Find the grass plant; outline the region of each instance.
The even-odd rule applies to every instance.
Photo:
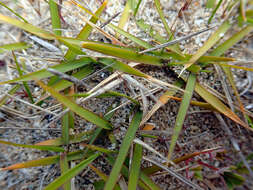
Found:
[[[146,24],[144,20],[138,20],[137,16],[143,0],[128,0],[117,25],[106,21],[102,16],[109,2],[105,0],[97,10],[90,10],[84,5],[74,0],[68,1],[70,5],[91,18],[84,17],[85,24],[76,37],[66,37],[62,31],[64,23],[61,13],[62,8],[68,10],[65,5],[53,0],[48,0],[48,4],[52,26],[50,31],[34,25],[4,3],[0,2],[1,6],[10,11],[10,16],[0,13],[0,24],[11,25],[50,43],[56,42],[59,50],[63,45],[69,50],[62,52],[61,58],[55,65],[29,73],[20,65],[16,52],[32,48],[31,44],[24,42],[11,43],[0,45],[0,53],[12,52],[12,56],[19,76],[13,79],[0,82],[0,85],[10,84],[12,88],[0,100],[0,106],[7,106],[8,100],[22,87],[28,96],[24,101],[29,101],[32,105],[40,107],[41,111],[50,111],[40,105],[45,101],[51,101],[60,105],[61,112],[53,115],[55,120],[61,119],[61,137],[51,139],[33,144],[21,144],[1,139],[0,144],[11,146],[34,149],[53,152],[54,156],[50,156],[15,164],[1,168],[1,171],[20,169],[55,164],[59,164],[61,175],[43,189],[52,190],[62,187],[66,190],[72,190],[71,179],[89,168],[99,176],[100,180],[94,184],[95,188],[108,190],[115,189],[162,189],[151,177],[158,172],[165,171],[170,175],[178,179],[183,186],[188,186],[198,189],[202,189],[196,181],[203,181],[202,168],[206,167],[214,169],[226,184],[228,188],[232,189],[245,182],[244,174],[253,175],[251,167],[247,165],[250,160],[241,155],[242,162],[236,166],[232,166],[224,172],[221,168],[215,169],[214,167],[197,160],[198,157],[227,152],[221,147],[198,151],[178,157],[175,150],[180,135],[184,129],[185,119],[192,105],[207,109],[212,113],[219,114],[219,118],[225,118],[227,123],[231,123],[230,128],[236,126],[252,134],[253,129],[249,121],[252,121],[253,115],[250,111],[246,110],[236,87],[232,69],[237,69],[252,72],[252,68],[246,66],[233,64],[242,60],[238,57],[227,57],[226,52],[239,42],[247,37],[253,31],[252,20],[252,10],[247,10],[247,5],[252,7],[249,1],[245,0],[238,1],[238,7],[230,3],[223,14],[228,15],[225,19],[218,18],[217,13],[225,1],[220,1],[207,0],[206,5],[210,10],[210,16],[206,24],[217,25],[210,30],[210,36],[194,54],[185,53],[180,47],[180,41],[162,49],[158,49],[160,44],[176,40],[175,31],[169,24],[163,6],[159,0],[154,0],[153,5],[156,10],[165,32],[166,36],[160,35],[153,26]],[[159,135],[139,135],[138,131],[149,131],[153,130],[145,127],[146,122],[163,106],[167,106],[171,100],[177,100],[179,107],[174,126],[169,140],[168,154],[164,156],[146,143],[137,143],[136,137],[142,140],[149,138],[159,139]],[[114,114],[118,111],[109,105],[106,112],[97,113],[83,106],[92,99],[96,103],[95,98],[126,99],[130,107],[126,133],[122,137],[122,141],[118,144],[114,133],[119,127],[114,124]],[[231,101],[228,96],[221,95],[211,87],[205,87],[199,79],[202,74],[212,67],[219,67],[228,80],[228,85],[232,86],[231,92],[237,95]],[[173,74],[175,82],[170,83],[142,71],[137,66],[148,68],[163,68]],[[135,36],[123,28],[131,21],[136,22],[137,26],[158,44],[157,48],[144,40]],[[182,162],[188,163],[193,160],[198,167],[182,169],[186,172],[194,172],[194,181],[181,175],[177,170]],[[91,87],[88,81],[93,78],[95,70],[98,74],[104,71],[111,73],[109,77]],[[73,134],[77,126],[77,117],[92,125],[94,129]],[[95,31],[111,41],[108,43],[89,39]],[[107,173],[101,170],[98,161],[102,157],[112,169]],[[158,96],[139,81],[144,81],[152,86],[156,86],[162,95]],[[149,158],[143,153],[145,148],[161,158],[156,160]],[[35,92],[30,88],[31,84],[36,85],[41,89],[40,98],[36,97]],[[125,85],[129,92],[116,92],[115,87],[120,84]],[[151,109],[147,110],[147,96],[155,102]],[[191,7],[191,1],[187,1],[187,5],[181,9],[178,17],[183,14],[182,12]],[[106,27],[113,31],[115,35],[111,35],[104,27],[100,27],[98,23],[107,23]],[[100,137],[108,141],[103,147],[96,142]],[[84,92],[78,91],[78,81],[82,84],[86,84]],[[68,147],[76,147],[76,143],[82,146],[82,150],[73,150]],[[77,166],[71,167],[70,162],[78,162]],[[147,167],[144,163],[152,163],[152,167]],[[222,23],[215,23],[215,19],[222,20]],[[138,91],[138,96],[134,96],[133,91]],[[235,17],[232,23],[229,15]],[[193,101],[193,97],[200,98]],[[210,76],[215,73],[206,73]],[[111,146],[116,146],[112,151]]]

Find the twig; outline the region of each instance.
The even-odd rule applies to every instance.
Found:
[[[108,24],[122,12],[119,12],[117,13],[107,20],[107,21],[100,25],[100,28],[102,28],[106,26]]]
[[[192,37],[200,34],[204,32],[208,31],[216,26],[212,26],[214,27],[207,28],[191,34],[186,36],[184,36],[180,38],[167,42],[163,44],[158,45],[152,48],[147,49],[139,52],[140,54],[156,50],[162,48],[166,47],[170,45],[178,43],[178,42],[186,40]]]
[[[168,163],[169,163],[174,166],[176,166],[176,165],[173,161],[169,160],[157,151],[152,147],[146,143],[137,138],[136,137],[133,141],[133,142],[142,146],[147,149],[153,153],[157,155],[162,159]]]
[[[189,180],[183,176],[179,174],[171,169],[155,161],[144,156],[143,155],[143,159],[156,165],[161,168],[165,170],[171,175],[175,177],[181,181],[195,189],[202,190],[203,190],[202,188],[197,185],[193,183]]]
[[[2,110],[9,113],[20,117],[26,119],[35,119],[39,117],[35,115],[24,115],[24,113],[18,111],[7,106],[3,105],[0,107],[0,110]]]
[[[22,130],[40,130],[55,131],[61,131],[61,129],[47,128],[36,128],[22,127],[0,127],[0,129],[7,129]]]
[[[61,52],[58,48],[51,44],[47,42],[46,41],[39,38],[35,36],[33,36],[29,34],[25,33],[28,37],[29,38],[42,46],[50,51],[54,52],[61,53]]]

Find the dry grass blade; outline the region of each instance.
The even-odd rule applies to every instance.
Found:
[[[124,28],[130,17],[130,15],[132,11],[131,4],[133,1],[134,0],[127,0],[126,5],[125,3],[124,11],[123,11],[119,21],[118,26],[119,28],[124,29]],[[117,37],[119,36],[117,35],[116,35]]]
[[[184,183],[190,186],[195,189],[202,190],[203,190],[202,188],[197,185],[193,183],[183,176],[177,173],[171,169],[153,160],[146,157],[143,157],[143,159],[149,162],[153,163],[153,164],[158,166],[166,171],[171,175],[175,177]]]
[[[115,44],[118,44],[122,46],[126,46],[122,43],[116,38],[103,30],[99,27],[97,26],[93,23],[86,19],[87,18],[82,17],[82,18],[84,21],[84,22],[88,24],[99,32],[103,35],[111,40],[113,40],[111,41]],[[90,11],[88,10],[84,7],[78,3],[73,0],[70,1],[75,5],[79,7],[83,10],[87,12],[92,15],[94,16],[92,17],[99,19],[97,16]],[[105,1],[104,2],[105,6],[107,4],[107,0]]]
[[[167,91],[163,94],[163,95],[159,97],[159,101],[157,101],[157,102],[152,108],[143,118],[141,123],[141,127],[146,121],[148,121],[150,118],[157,110],[168,102],[170,98],[170,96],[173,96],[177,91],[176,89],[172,89]],[[179,89],[182,85],[179,81],[174,84],[174,85],[179,87]]]
[[[209,153],[207,152],[217,151],[222,149],[222,147],[214,147],[216,148],[206,149],[199,152],[196,152],[188,154],[185,155],[180,157],[173,160],[173,163],[178,164],[182,162],[193,158],[202,154]],[[143,172],[148,175],[151,175],[157,172],[162,170],[163,169],[155,165],[152,166],[148,167],[147,167],[143,169]],[[165,162],[163,164],[168,166],[166,167],[170,167],[173,165],[169,164],[168,164]]]
[[[246,124],[233,112],[217,98],[212,94],[205,89],[204,87],[197,83],[196,82],[195,90],[203,99],[209,103],[216,109],[221,113],[225,115],[237,123],[246,128],[252,131],[253,131],[253,129],[248,127],[248,125]]]
[[[40,107],[25,101],[12,95],[6,93],[6,95],[13,99],[14,99],[23,103],[31,107],[42,111],[53,115],[58,115],[56,113],[52,112],[51,111]]]
[[[87,25],[85,25],[77,36],[77,38],[83,40],[87,40],[89,36],[92,31],[93,28],[87,23],[85,24]],[[74,60],[77,54],[76,54],[70,47],[64,57],[65,59],[70,60]],[[98,18],[102,13],[104,10],[106,6],[107,2],[105,1],[101,6],[95,13],[95,14]],[[92,16],[92,19],[91,17],[90,22],[94,23],[95,25],[98,20],[96,17]]]
[[[171,160],[169,160],[153,148],[146,143],[137,138],[135,138],[133,142],[142,146],[147,149],[153,153],[157,155],[162,159],[167,162],[170,163],[170,164],[175,166],[175,162],[174,164]]]

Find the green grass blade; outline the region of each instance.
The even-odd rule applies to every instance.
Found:
[[[108,24],[108,26],[109,26],[115,30],[117,32],[127,38],[139,45],[145,48],[150,48],[153,46],[151,45],[143,40],[142,40],[127,32],[119,28],[118,27],[111,24]]]
[[[165,17],[161,8],[161,5],[160,0],[154,0],[156,8],[162,21],[164,27],[168,35],[169,39],[168,39],[169,41],[173,39],[173,35],[166,21]]]
[[[147,75],[144,73],[134,68],[133,68],[127,64],[124,63],[116,60],[115,59],[105,58],[102,58],[98,59],[98,62],[105,64],[107,66],[109,66],[119,71],[123,71],[122,72],[137,76],[147,78]]]
[[[231,26],[228,21],[225,21],[209,38],[199,50],[193,55],[189,61],[189,63],[185,65],[183,71],[187,68],[189,67],[197,61],[198,61],[198,59],[206,53],[210,48],[216,44]]]
[[[107,190],[112,190],[114,187],[116,183],[121,170],[123,164],[127,155],[129,147],[130,147],[133,140],[135,136],[135,134],[138,128],[142,118],[142,113],[138,110],[136,114],[135,114],[124,138],[120,148],[119,153],[111,172],[109,177],[108,181],[107,181],[104,189]]]
[[[24,42],[20,42],[18,43],[13,43],[2,45],[0,47],[0,54],[6,51],[10,51],[19,50],[26,49],[30,47],[31,47],[31,45]]]
[[[62,118],[62,140],[64,144],[64,145],[68,145],[69,143],[69,117],[68,113],[70,112],[68,112],[64,114]]]
[[[67,158],[67,154],[66,153],[62,153],[60,156],[60,161],[61,175],[62,175],[68,171],[69,169],[69,167]],[[64,190],[71,190],[71,182],[69,181],[67,182],[63,185]]]
[[[92,59],[88,58],[81,58],[81,59],[68,62],[64,62],[60,64],[51,67],[49,67],[61,72],[66,72],[79,68],[92,62]],[[17,82],[20,82],[34,80],[35,78],[39,80],[49,77],[53,76],[53,74],[49,72],[45,69],[41,69],[43,70],[36,71],[15,79],[3,82],[0,82],[0,85],[5,84]]]
[[[102,172],[102,171],[90,164],[89,166],[101,179],[105,182],[107,181],[108,177],[107,175]],[[121,189],[118,184],[116,184],[114,189],[117,190],[121,190]],[[103,185],[104,186],[105,183]]]
[[[65,41],[64,43],[75,45],[82,46],[87,49],[98,52],[108,55],[120,58],[125,59],[128,61],[132,61],[141,63],[154,65],[161,66],[172,59],[176,59],[182,61],[186,61],[193,57],[192,55],[184,55],[184,57],[183,57],[177,53],[172,52],[166,53],[168,52],[152,52],[152,54],[138,54],[139,49],[127,48],[121,46],[98,42],[92,41],[81,41],[77,39],[71,38],[59,38],[60,41]],[[210,56],[205,56],[201,55],[199,58],[200,61],[209,59],[213,61],[219,61],[222,59],[228,61],[235,60],[232,58],[222,58]]]
[[[74,77],[80,80],[84,79],[86,77],[94,71],[94,67],[90,64],[88,65],[87,65],[81,68],[80,71],[78,71],[72,75]],[[61,80],[57,82],[50,87],[54,88],[56,91],[60,91],[65,89],[69,87],[74,84],[72,82],[61,79]]]
[[[143,171],[142,173],[141,171],[140,176],[141,181],[143,181],[145,185],[149,187],[149,189],[154,190],[161,190],[158,185],[156,185]]]
[[[93,161],[97,158],[100,154],[97,153],[84,160],[77,165],[66,172],[51,183],[43,189],[46,190],[54,190],[58,188],[64,184],[65,183],[72,178],[77,175]]]
[[[61,23],[58,6],[54,1],[55,0],[49,0],[49,6],[51,18],[52,28],[55,35],[59,35],[60,37],[61,33]]]
[[[134,10],[134,15],[133,13],[134,17],[136,17],[136,15],[139,9],[140,5],[142,1],[143,0],[138,0],[136,7]]]
[[[64,148],[54,146],[46,145],[31,145],[19,144],[6,141],[0,140],[0,144],[4,144],[13,146],[17,147],[28,148],[42,150],[47,151],[62,152],[64,151]]]
[[[0,5],[4,7],[14,14],[21,19],[26,23],[28,23],[28,21],[21,16],[21,15],[14,11],[10,8],[0,1]]]
[[[138,181],[138,186],[145,190],[160,190],[160,188],[147,176],[144,172],[140,171],[140,179]],[[121,170],[121,174],[127,179],[129,176],[129,170],[127,166],[125,165],[123,165]],[[115,159],[111,156],[109,156],[106,158],[108,162],[112,165],[115,163]]]
[[[17,169],[28,168],[42,166],[50,165],[58,162],[59,160],[59,156],[52,156],[50,157],[44,158],[36,160],[32,160],[21,163],[14,164],[10,166],[3,168],[1,168],[2,171],[7,170],[13,170]]]
[[[74,129],[75,127],[75,116],[74,112],[70,111],[68,112],[69,118],[69,128]]]
[[[137,20],[136,23],[138,26],[139,27],[144,31],[148,33],[150,37],[151,37],[155,40],[163,44],[164,43],[168,42],[167,41],[164,37],[159,34],[159,32],[154,29],[152,25],[148,24],[145,23],[143,19],[139,19],[141,20]]]
[[[133,159],[131,165],[130,173],[129,177],[128,190],[137,189],[137,185],[139,177],[141,164],[142,156],[142,146],[138,144],[135,144]]]
[[[131,50],[128,48],[123,48],[120,46],[112,45],[103,43],[93,42],[88,42],[88,41],[82,43],[83,48],[102,53],[108,55],[114,56],[120,58],[125,59],[129,61],[133,61],[137,62],[142,63],[161,66],[162,64],[162,59],[161,59],[158,57],[143,54],[139,54],[138,52]]]
[[[70,99],[67,97],[62,95],[56,91],[52,88],[48,86],[46,86],[43,82],[39,81],[38,82],[38,83],[42,88],[48,92],[61,103],[80,116],[86,120],[96,125],[105,129],[112,129],[112,125],[107,121],[100,117],[94,113],[86,109],[85,109],[78,105]]]
[[[175,145],[180,133],[185,119],[189,105],[190,105],[190,101],[192,97],[196,81],[196,75],[191,73],[188,78],[183,99],[180,105],[173,132],[173,134],[170,145],[169,150],[168,159],[170,160],[172,156],[175,146]]]
[[[217,0],[207,0],[206,7],[207,8],[214,8],[216,1]]]
[[[23,82],[23,85],[27,94],[28,94],[29,100],[30,98],[31,103],[34,103],[33,96],[32,98],[32,94],[28,85],[27,82]],[[14,61],[16,65],[16,67],[18,71],[20,77],[24,76],[23,75],[23,73],[21,69],[17,60],[16,56],[12,50],[12,56],[13,54]]]
[[[73,128],[74,130],[74,113],[71,111],[69,111],[63,115],[62,120],[62,140],[64,143],[64,145],[68,145],[69,144],[70,136],[70,130],[68,129]],[[72,84],[72,87],[69,89],[67,89],[63,92],[67,95],[68,94],[70,95],[74,93],[74,88]],[[63,108],[66,109],[66,107]],[[72,99],[74,100],[73,97]]]
[[[57,37],[58,41],[60,42],[66,46],[70,49],[73,55],[75,54],[76,55],[85,55],[87,54],[83,51],[82,50],[79,45],[80,44],[74,43],[69,43],[69,41],[73,41],[72,42],[74,41],[71,39],[75,39],[76,41],[74,42],[80,42],[80,40],[74,38],[70,39],[71,38]],[[72,57],[70,57],[69,61],[70,60],[74,60],[70,58]]]
[[[214,10],[213,10],[211,15],[209,19],[208,20],[208,24],[210,24],[213,18],[221,4],[223,0],[219,0],[219,1]]]
[[[7,170],[12,170],[26,168],[34,167],[43,166],[54,164],[59,162],[60,160],[60,156],[51,156],[49,157],[43,158],[35,160],[32,160],[21,163],[14,164],[10,166],[3,168],[0,169],[0,171]],[[67,159],[68,161],[75,160],[83,158],[83,151],[76,151],[67,154]]]

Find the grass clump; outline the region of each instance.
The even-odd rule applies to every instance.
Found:
[[[63,28],[66,19],[62,15],[63,10],[70,11],[65,3],[48,0],[52,27],[50,31],[34,25],[4,3],[0,3],[5,8],[19,18],[0,13],[0,22],[6,25],[12,25],[41,39],[40,45],[47,48],[48,44],[55,46],[62,53],[56,60],[57,64],[28,73],[27,68],[19,63],[17,53],[21,50],[30,50],[31,44],[23,42],[5,44],[0,46],[0,53],[11,51],[19,76],[11,80],[1,81],[0,85],[10,84],[14,86],[0,100],[1,107],[8,104],[9,99],[14,98],[20,88],[24,88],[24,92],[27,97],[22,101],[34,109],[40,110],[37,115],[48,113],[52,114],[51,124],[61,119],[61,136],[32,144],[16,143],[0,139],[0,144],[54,152],[53,155],[7,166],[1,169],[2,171],[56,164],[60,166],[60,175],[44,188],[55,189],[62,187],[66,189],[73,189],[73,179],[89,167],[101,179],[93,184],[96,189],[162,189],[159,185],[151,176],[160,175],[163,170],[173,177],[178,179],[182,187],[189,186],[196,189],[218,185],[205,178],[204,169],[208,168],[216,172],[218,178],[230,189],[247,182],[247,177],[253,177],[252,169],[249,163],[250,159],[245,158],[236,140],[231,132],[240,128],[250,134],[253,130],[250,124],[253,114],[245,108],[235,84],[232,68],[251,72],[253,68],[233,64],[243,59],[236,57],[228,57],[226,52],[239,42],[247,37],[253,30],[250,11],[246,8],[251,6],[249,1],[239,1],[231,3],[207,1],[206,7],[210,8],[210,17],[205,20],[206,24],[211,24],[216,27],[208,27],[201,32],[195,31],[181,38],[176,37],[177,30],[176,21],[184,18],[194,2],[188,1],[180,8],[173,22],[169,23],[160,0],[154,0],[153,5],[156,9],[158,17],[162,24],[166,35],[160,35],[154,26],[147,24],[145,20],[138,19],[138,12],[144,1],[127,0],[118,25],[113,24],[113,20],[118,14],[107,20],[102,16],[108,7],[109,1],[105,0],[96,11],[90,9],[74,0],[68,1],[69,5],[85,14],[82,18],[85,23],[77,36],[66,37]],[[240,165],[218,168],[202,160],[209,154],[211,160],[227,160],[220,155],[226,154],[226,147],[215,147],[198,150],[190,153],[182,152],[179,156],[176,151],[182,131],[187,131],[185,125],[191,104],[207,110],[215,115],[238,153],[241,160]],[[166,126],[166,130],[156,130],[148,121],[162,107],[168,106],[173,100],[178,101],[178,106],[175,124],[171,121],[170,126],[173,130]],[[209,32],[208,38],[196,52],[186,51],[179,44],[203,32]],[[228,78],[222,84],[220,91],[225,91],[224,96],[209,86],[203,85],[201,78],[204,74]],[[133,21],[157,44],[153,45],[137,37],[124,29],[128,23]],[[162,142],[161,137],[165,133],[170,139],[165,141],[167,152],[163,153],[157,151],[160,147],[155,147],[149,142],[153,140]],[[157,77],[156,70],[162,69],[166,74],[170,75],[174,83]],[[108,43],[91,39],[97,32],[110,42]],[[126,133],[120,137],[114,134],[121,128],[126,128]],[[101,169],[100,159],[106,160],[107,167],[106,171]],[[108,73],[107,77],[100,81],[96,80],[97,75]],[[123,108],[127,114],[118,117],[118,109]],[[99,106],[99,99],[106,99],[110,102]],[[43,106],[46,102],[54,105],[52,110]],[[33,85],[40,89],[39,95],[34,93]],[[217,15],[221,6],[226,8],[221,15]],[[217,73],[207,72],[216,67]],[[85,123],[80,131],[80,120]],[[152,75],[144,70],[154,70]],[[65,53],[62,49],[63,46],[68,49]],[[181,167],[183,163],[187,164],[185,168]],[[88,102],[92,102],[92,106],[88,106]],[[231,93],[236,95],[233,100]],[[218,24],[215,20],[223,21]],[[118,86],[123,87],[118,91]],[[151,162],[152,166],[146,164]]]

